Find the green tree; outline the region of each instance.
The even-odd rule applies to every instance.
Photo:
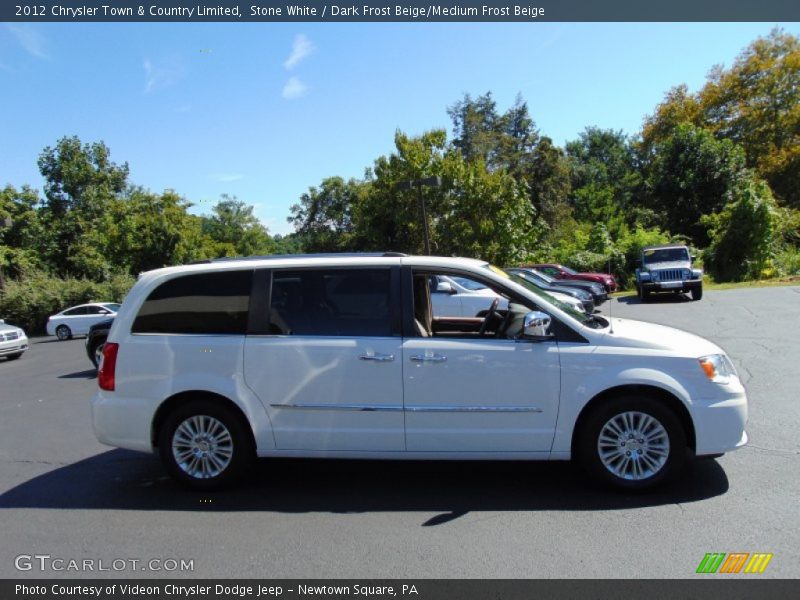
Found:
[[[672,135],[656,144],[654,156],[646,169],[646,182],[649,204],[658,213],[664,216],[663,227],[673,233],[687,236],[697,245],[704,248],[709,242],[706,226],[701,220],[702,216],[721,210],[724,205],[733,200],[734,194],[747,175],[743,150],[728,139],[718,140],[707,130],[688,124],[681,124],[675,128]]]
[[[110,203],[122,193],[127,184],[128,168],[127,163],[120,166],[110,161],[110,151],[104,143],[82,144],[77,136],[61,138],[54,147],[46,147],[38,159],[39,170],[45,179],[45,201],[40,211],[40,215],[45,235],[43,254],[44,260],[53,267],[58,274],[97,277],[102,277],[107,268],[102,254],[92,240],[86,239],[87,233],[94,231]]]
[[[558,231],[564,222],[570,219],[572,214],[572,209],[569,203],[571,188],[571,176],[570,165],[562,149],[554,145],[549,137],[542,137],[526,159],[522,178],[527,186],[529,198],[535,212],[535,218],[540,220],[547,224],[551,231]]]
[[[328,252],[351,251],[359,249],[359,243],[355,234],[355,225],[353,216],[368,192],[369,185],[364,182],[353,179],[346,181],[340,177],[331,177],[322,181],[320,187],[312,187],[301,196],[300,203],[292,206],[290,210],[292,214],[287,220],[294,225],[297,234],[303,241],[303,248],[309,252]]]
[[[572,201],[577,220],[604,223],[612,234],[616,235],[623,224],[633,224],[638,222],[642,211],[636,195],[640,185],[640,178],[634,151],[628,138],[622,131],[606,130],[588,126],[577,140],[568,143],[565,149],[571,164]]]
[[[212,208],[213,216],[203,218],[203,232],[223,248],[232,249],[232,253],[225,250],[221,255],[248,256],[269,254],[274,251],[274,244],[267,230],[253,213],[254,207],[233,197],[223,195],[221,200]]]
[[[104,251],[114,268],[134,275],[151,269],[174,265],[214,256],[214,246],[210,239],[202,234],[202,219],[187,213],[192,204],[170,189],[161,194],[156,194],[140,187],[132,187],[121,197],[114,201],[105,216],[97,240],[98,245],[105,244]]]
[[[641,148],[644,156],[652,156],[655,146],[670,137],[677,125],[689,123],[710,130],[717,138],[730,140],[744,148],[747,166],[756,170],[760,177],[766,179],[777,197],[789,206],[800,208],[800,39],[780,29],[774,29],[767,37],[759,38],[743,50],[729,70],[717,65],[712,69],[705,85],[697,94],[689,94],[685,85],[674,88],[646,121],[643,129]]]
[[[40,267],[39,246],[43,233],[37,210],[40,200],[37,192],[26,185],[20,191],[8,185],[0,191],[0,289],[4,288],[6,276],[17,277],[25,271]]]
[[[704,266],[717,281],[736,281],[761,278],[769,264],[776,240],[777,226],[774,203],[767,183],[750,178],[743,182],[736,191],[732,202],[728,203],[720,212],[703,216],[703,223],[709,227],[711,242],[704,254]]]
[[[538,141],[539,135],[534,122],[523,99],[518,95],[513,106],[501,115],[498,111],[490,91],[474,99],[467,94],[447,110],[453,124],[453,147],[457,149],[466,161],[482,161],[489,170],[504,169],[518,179],[524,170],[526,160]]]

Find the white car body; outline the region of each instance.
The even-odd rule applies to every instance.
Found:
[[[49,317],[46,326],[47,335],[57,335],[58,328],[62,326],[67,327],[69,332],[68,337],[87,334],[91,326],[99,322],[116,316],[116,310],[119,304],[102,302],[104,303],[88,303],[71,307]]]
[[[0,318],[0,357],[9,356],[18,357],[28,349],[28,339],[25,333],[22,329],[6,323]]]
[[[694,455],[713,455],[735,450],[746,443],[747,398],[736,373],[719,382],[711,381],[697,362],[700,357],[725,354],[717,345],[692,334],[654,324],[613,318],[612,327],[591,326],[476,260],[432,257],[305,257],[301,256],[173,267],[144,273],[129,293],[111,328],[108,343],[118,345],[113,391],[100,390],[92,400],[93,423],[98,440],[112,446],[147,452],[155,451],[154,434],[161,406],[197,392],[210,393],[236,406],[247,419],[258,456],[426,459],[482,459],[569,460],[577,421],[589,404],[622,390],[650,390],[684,418]],[[401,335],[350,337],[303,335],[178,335],[130,332],[138,313],[152,291],[167,280],[186,275],[247,269],[287,269],[361,267],[408,269],[445,269],[457,275],[478,277],[533,302],[569,331],[568,337],[528,343],[518,339],[457,339]]]

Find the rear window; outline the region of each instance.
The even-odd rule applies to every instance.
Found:
[[[333,269],[325,270],[277,271],[273,274],[270,314],[270,333],[281,335],[359,336],[391,336],[390,296],[390,269]]]
[[[252,270],[195,274],[174,278],[162,284],[152,292],[143,305],[133,324],[132,333],[191,334],[246,334],[252,277]]]

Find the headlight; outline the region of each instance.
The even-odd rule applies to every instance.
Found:
[[[700,366],[704,373],[710,381],[723,384],[728,383],[731,376],[736,376],[735,368],[729,358],[723,354],[717,354],[702,357],[698,359]]]
[[[651,275],[652,274],[648,271],[640,271],[640,277],[642,280],[649,279],[650,279]]]

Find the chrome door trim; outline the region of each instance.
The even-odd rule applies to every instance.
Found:
[[[404,409],[409,412],[487,412],[510,413],[519,413],[523,412],[540,413],[544,410],[537,407],[525,407],[509,406],[505,407],[487,406],[408,406]]]
[[[273,408],[300,410],[332,410],[355,411],[376,412],[380,411],[387,412],[396,412],[403,411],[403,406],[383,405],[369,405],[347,404],[285,404],[276,403],[268,405]]]

